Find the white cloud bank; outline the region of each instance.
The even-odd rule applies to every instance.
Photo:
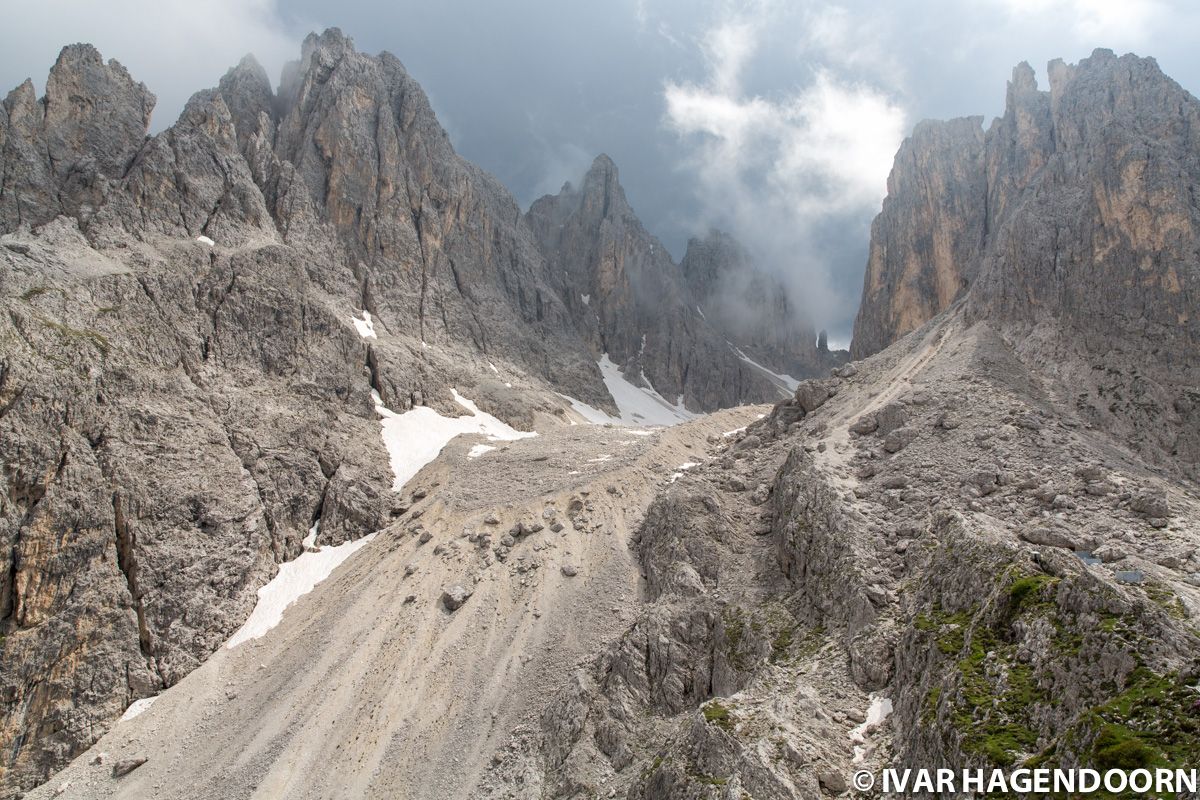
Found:
[[[728,16],[713,26],[702,41],[709,72],[702,82],[666,82],[664,92],[667,125],[681,137],[688,149],[684,167],[694,172],[706,212],[703,224],[729,227],[765,266],[785,278],[799,307],[816,316],[852,301],[833,288],[832,264],[822,258],[814,239],[821,229],[848,215],[869,219],[886,193],[886,178],[908,123],[903,109],[885,89],[841,75],[834,64],[809,69],[809,80],[792,91],[764,97],[747,89],[745,75],[772,20],[772,8],[763,5],[756,13]],[[816,48],[833,48],[845,38],[844,19],[834,12],[823,16],[824,24],[815,29]]]

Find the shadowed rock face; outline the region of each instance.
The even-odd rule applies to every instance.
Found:
[[[819,343],[817,333],[792,305],[782,284],[777,277],[759,269],[746,249],[729,234],[714,230],[703,238],[692,238],[679,267],[706,320],[723,336],[755,361],[779,373],[784,373],[800,379],[822,375],[845,361],[846,352],[832,353]]]
[[[547,195],[534,202],[526,217],[553,272],[562,282],[562,295],[581,333],[596,355],[606,353],[632,377],[643,373],[658,392],[669,399],[681,398],[692,411],[708,411],[749,401],[758,402],[779,398],[781,389],[737,355],[727,329],[707,320],[686,272],[680,269],[659,241],[646,232],[627,202],[614,163],[605,155],[597,158],[578,189],[569,184],[557,195]],[[798,351],[794,364],[813,347],[811,335],[806,343],[794,338],[782,348],[789,357],[792,346]],[[749,269],[748,262],[736,266]]]
[[[987,187],[984,175],[984,139],[979,116],[942,122],[928,121],[920,123],[898,151],[888,183],[889,192],[882,211],[872,223],[870,251],[861,305],[855,322],[851,353],[857,359],[878,351],[943,310],[963,292],[978,269],[979,251],[984,239],[987,205]]]

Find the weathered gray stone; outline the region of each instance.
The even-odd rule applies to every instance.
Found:
[[[919,432],[914,428],[902,427],[894,430],[885,437],[883,444],[883,449],[889,453],[895,453],[905,448],[919,437]]]
[[[461,608],[474,592],[457,584],[444,590],[440,600],[447,611],[453,612]]]

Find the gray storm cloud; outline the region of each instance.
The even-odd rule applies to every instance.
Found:
[[[40,88],[61,45],[86,40],[120,61],[159,96],[153,127],[171,125],[192,92],[212,85],[247,52],[254,52],[273,77],[297,52],[307,31],[338,25],[364,50],[395,52],[425,88],[460,153],[497,175],[524,204],[578,176],[593,155],[607,151],[619,165],[628,198],[646,225],[680,258],[688,237],[714,224],[731,231],[793,290],[798,306],[812,308],[834,343],[846,344],[861,284],[870,220],[878,209],[895,146],[913,123],[924,118],[1000,113],[1009,70],[1022,59],[1039,67],[1052,58],[1079,59],[1098,46],[1153,56],[1185,87],[1200,87],[1200,58],[1193,41],[1200,10],[1181,0],[950,0],[739,2],[719,0],[616,0],[610,3],[563,3],[558,0],[429,3],[388,0],[109,0],[45,0],[9,8],[0,53],[0,84],[9,89],[30,76]]]

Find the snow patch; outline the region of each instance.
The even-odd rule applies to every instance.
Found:
[[[472,447],[468,453],[468,458],[475,459],[473,458],[478,458],[487,452],[497,449],[494,446],[485,444],[477,444]]]
[[[386,408],[376,393],[376,410],[382,418],[382,433],[394,476],[393,491],[398,491],[427,464],[434,460],[446,444],[459,434],[482,434],[492,441],[510,441],[535,436],[535,432],[518,431],[491,415],[480,411],[475,404],[452,389],[454,400],[471,414],[460,417],[446,417],[426,406],[419,406],[399,415]]]
[[[209,237],[204,235],[196,237],[197,242],[211,247],[215,247],[215,241]]]
[[[284,612],[289,606],[324,580],[344,561],[375,538],[377,534],[373,533],[357,540],[349,541],[337,546],[329,546],[305,552],[291,561],[281,564],[275,577],[257,591],[258,600],[250,617],[233,635],[226,644],[227,648],[232,649],[247,641],[261,637],[280,623]]]
[[[590,294],[581,294],[581,300],[585,306],[590,306]]]
[[[352,317],[351,320],[361,338],[365,339],[370,338],[376,339],[378,338],[374,329],[374,324],[370,312],[364,309],[362,312],[362,319]]]
[[[306,550],[315,548],[317,535],[319,534],[320,525],[320,521],[318,518],[310,528],[307,536],[302,540],[302,544]]]
[[[641,376],[644,386],[635,385],[628,380],[605,353],[598,362],[606,387],[616,403],[620,413],[618,424],[637,426],[672,425],[695,418],[680,402],[671,403],[657,392],[643,374]]]
[[[150,708],[157,698],[155,695],[150,697],[142,698],[133,702],[125,711],[119,719],[120,722],[131,720],[140,715]]]
[[[449,441],[461,433],[482,433],[492,440],[513,440],[533,436],[537,433],[517,431],[494,417],[479,410],[475,404],[452,389],[454,400],[470,412],[469,416],[454,418],[443,417],[431,408],[421,406],[399,415],[387,409],[378,393],[373,391],[377,412],[381,417],[382,434],[394,475],[393,490],[398,491],[423,467],[435,458]],[[258,591],[258,600],[250,617],[225,645],[231,649],[245,642],[262,636],[279,624],[286,609],[327,577],[344,561],[375,538],[373,534],[339,545],[307,550],[295,559],[281,564],[275,577]],[[314,546],[319,529],[318,522],[313,525],[304,541],[305,545]]]
[[[560,397],[568,401],[571,405],[572,409],[582,416],[589,422],[595,424],[614,424],[619,425],[623,424],[622,420],[618,417],[612,417],[605,412],[581,401],[564,394],[558,393]],[[571,424],[575,424],[573,420]]]
[[[493,363],[489,362],[488,366],[494,374],[499,374],[499,372],[497,368]]]
[[[559,396],[570,402],[573,409],[591,423],[641,427],[658,426],[668,426],[692,419],[696,416],[685,408],[680,397],[673,405],[657,392],[642,373],[641,378],[644,385],[639,386],[630,382],[605,353],[598,363],[605,385],[616,404],[620,413],[616,417],[560,392]],[[649,430],[637,435],[652,435]]]
[[[669,480],[669,483],[673,483],[681,477],[682,477],[685,471],[693,468],[699,466],[698,462],[685,462],[677,467],[675,472],[672,473]]]
[[[889,698],[878,696],[873,696],[864,722],[853,729],[848,734],[853,746],[854,755],[852,764],[861,764],[866,756],[866,733],[868,728],[880,725],[892,713],[893,705]]]
[[[730,343],[728,343],[735,354],[745,363],[758,370],[773,380],[776,384],[790,392],[794,392],[798,388],[800,381],[789,375],[775,372],[762,365],[750,358],[742,351],[738,348]]]

